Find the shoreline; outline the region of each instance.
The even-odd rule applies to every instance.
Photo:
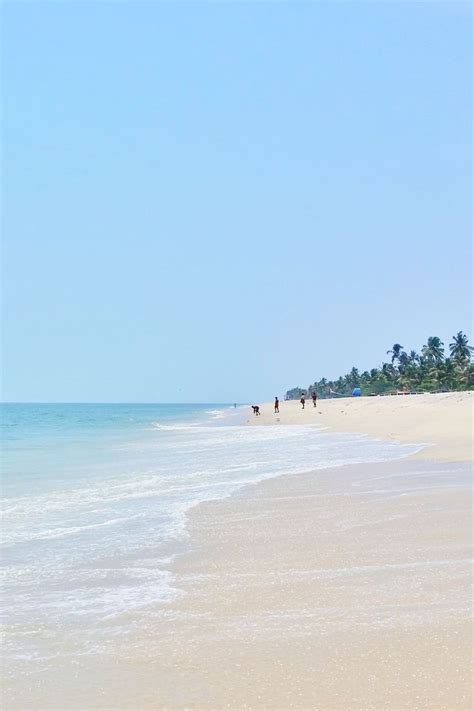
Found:
[[[430,396],[404,396],[404,403],[388,400],[379,419],[364,404],[375,409],[384,398],[343,399],[320,415],[321,403],[300,412],[297,401],[275,417],[272,402],[261,407],[262,416],[246,419],[250,425],[316,425],[335,432],[356,432],[383,439],[425,445],[417,454],[379,463],[351,464],[306,473],[281,475],[245,487],[224,500],[203,502],[187,514],[191,550],[176,560],[171,569],[185,597],[172,605],[173,632],[181,641],[172,659],[188,690],[181,704],[193,709],[250,708],[316,708],[322,711],[351,711],[355,708],[466,710],[472,706],[471,675],[472,653],[471,601],[472,509],[471,433],[473,393],[452,393],[446,399]],[[173,693],[164,698],[163,707],[180,708]],[[176,648],[173,640],[163,654]]]
[[[266,403],[260,407],[261,416],[249,415],[245,422],[250,425],[315,425],[337,432],[358,433],[381,439],[424,445],[420,452],[410,456],[416,459],[455,461],[473,461],[473,435],[474,391],[469,391],[420,395],[404,395],[389,397],[353,397],[318,400],[316,409],[310,399],[306,401],[305,410],[301,408],[299,401],[281,401],[279,414],[274,414],[273,403]]]
[[[160,625],[155,632],[165,641],[156,661],[158,676],[172,672],[185,684],[181,703],[176,703],[176,695],[159,684],[162,708],[221,709],[225,708],[296,709],[318,708],[322,711],[424,709],[471,709],[472,615],[470,558],[472,546],[470,468],[466,462],[417,461],[406,458],[382,463],[354,464],[303,474],[282,475],[244,488],[226,499],[201,503],[187,515],[191,550],[177,559],[171,569],[184,596],[168,606],[171,622]]]
[[[433,416],[421,418],[425,427],[433,424],[429,435],[434,446],[423,448],[424,456],[410,455],[378,462],[344,464],[302,473],[283,473],[245,486],[224,498],[200,502],[186,512],[186,546],[166,565],[176,597],[125,613],[131,626],[127,636],[111,638],[94,665],[94,656],[76,660],[76,680],[71,680],[67,653],[51,678],[42,673],[20,692],[22,702],[8,708],[34,709],[41,700],[45,709],[103,709],[160,709],[214,711],[226,709],[349,711],[413,711],[466,711],[472,707],[472,566],[472,468],[465,457],[472,396],[456,404],[448,401],[452,422],[464,421],[455,436],[439,427],[447,413],[446,404]],[[296,402],[276,423],[272,405],[262,406],[262,417],[248,418],[252,425],[318,425],[333,433],[348,431],[351,424],[359,432],[366,400],[348,399],[349,414],[334,412],[334,425],[330,430],[328,413],[324,424],[317,420],[319,407],[300,412]],[[401,413],[386,413],[381,422],[373,421],[387,439],[402,439],[400,426],[389,436]],[[56,684],[58,672],[68,680],[59,697]],[[415,419],[420,418],[420,408],[411,408]]]

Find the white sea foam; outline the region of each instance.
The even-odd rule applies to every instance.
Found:
[[[224,410],[219,410],[213,409],[215,410],[207,410],[206,413],[207,414],[214,420],[224,419],[227,415],[226,411]]]
[[[158,430],[167,431],[186,431],[191,429],[195,429],[199,427],[199,423],[175,424],[164,424],[156,422],[151,423],[153,428]]]

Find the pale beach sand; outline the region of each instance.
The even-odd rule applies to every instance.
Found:
[[[432,394],[341,398],[318,400],[315,409],[311,400],[307,399],[304,411],[298,401],[280,401],[280,414],[274,414],[273,403],[261,405],[261,417],[254,417],[249,407],[249,416],[247,421],[251,424],[313,424],[336,431],[358,432],[380,438],[428,445],[414,457],[426,459],[441,459],[455,461],[473,461],[473,435],[474,391]]]

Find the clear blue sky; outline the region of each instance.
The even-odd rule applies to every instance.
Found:
[[[321,377],[336,377],[354,366],[364,369],[378,365],[394,342],[419,349],[431,334],[448,341],[459,328],[470,333],[471,273],[471,25],[469,5],[452,2],[172,3],[135,2],[7,2],[3,4],[3,83],[4,399],[26,401],[261,401]]]

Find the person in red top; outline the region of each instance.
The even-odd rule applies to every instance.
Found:
[[[317,405],[317,395],[315,391],[312,392],[312,396],[313,406],[316,407]]]

